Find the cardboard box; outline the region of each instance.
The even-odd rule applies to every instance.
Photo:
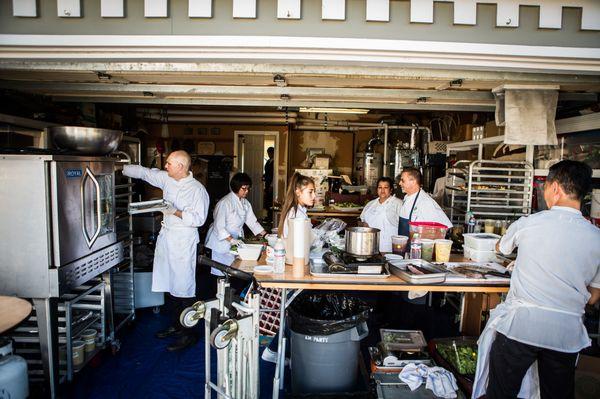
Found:
[[[333,174],[333,170],[329,169],[296,169],[295,171],[305,176],[309,177],[313,179],[315,183],[315,194],[316,196],[315,207],[324,206],[326,192],[329,190],[329,183],[327,177]]]
[[[504,134],[504,127],[502,126],[497,126],[495,122],[496,121],[490,121],[485,124],[484,131],[484,136],[485,138],[498,136]]]

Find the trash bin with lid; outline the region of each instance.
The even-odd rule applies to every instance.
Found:
[[[366,322],[370,310],[365,303],[355,298],[338,294],[309,294],[295,300],[288,310],[291,344],[291,380],[293,393],[321,393],[352,392],[356,389],[360,351],[360,341],[368,335],[368,328]]]

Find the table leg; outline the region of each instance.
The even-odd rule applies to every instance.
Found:
[[[287,289],[282,287],[281,296],[280,319],[279,327],[278,346],[277,360],[274,378],[273,381],[273,399],[278,399],[280,390],[282,386],[284,379],[285,357],[284,339],[285,329],[285,314],[287,295]]]
[[[460,327],[461,334],[469,336],[479,336],[484,325],[484,316],[500,302],[500,295],[495,293],[465,293],[462,306]]]

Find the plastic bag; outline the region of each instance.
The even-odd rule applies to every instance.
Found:
[[[344,230],[347,224],[340,219],[334,218],[329,218],[313,229],[315,237],[310,249],[321,249],[325,244],[344,250],[344,239],[339,236],[338,233]]]
[[[367,320],[371,310],[365,302],[357,298],[341,293],[332,293],[310,292],[312,293],[302,294],[294,300],[288,309],[288,316],[290,329],[297,333],[315,335],[329,335],[350,329]]]

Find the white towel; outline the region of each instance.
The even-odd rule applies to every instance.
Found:
[[[458,389],[455,378],[452,373],[445,369],[440,367],[431,367],[421,364],[417,365],[412,362],[403,368],[399,375],[399,379],[408,385],[412,392],[417,389],[425,382],[426,388],[431,390],[436,396],[449,399],[457,398],[456,392]]]

